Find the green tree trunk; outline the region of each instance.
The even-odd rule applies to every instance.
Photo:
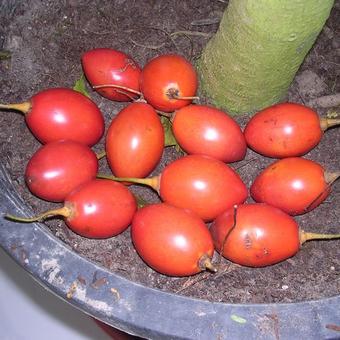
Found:
[[[224,108],[232,114],[248,112],[254,112],[279,101],[283,99],[299,67],[315,41],[329,15],[334,2],[333,0],[230,0],[227,8],[222,18],[218,32],[208,43],[197,64],[201,83],[201,89],[213,102],[216,106]]]

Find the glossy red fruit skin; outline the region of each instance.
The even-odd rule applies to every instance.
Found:
[[[173,119],[172,130],[177,141],[183,150],[190,154],[197,154],[206,155],[220,160],[227,163],[235,162],[244,159],[247,149],[246,142],[242,131],[238,124],[228,115],[224,112],[215,108],[203,105],[197,105],[193,104],[184,107],[176,111]]]
[[[138,210],[133,219],[131,230],[131,235],[133,243],[138,253],[145,262],[155,270],[163,274],[171,276],[187,276],[195,274],[203,270],[199,265],[200,258],[205,255],[211,258],[213,254],[214,250],[212,239],[208,229],[204,222],[196,215],[187,210],[174,207],[164,203],[160,203],[147,206]]]
[[[139,91],[139,80],[141,72],[141,69],[135,61],[128,55],[123,52],[114,49],[106,48],[97,48],[85,52],[81,58],[82,65],[84,73],[89,82],[92,86],[110,84],[123,86],[136,91]],[[127,91],[128,96],[124,94],[125,90],[112,88],[101,88],[95,90],[104,97],[114,101],[129,101],[133,98],[139,97],[135,94]]]
[[[262,155],[274,158],[280,158],[302,156],[315,147],[321,140],[323,133],[320,124],[320,120],[318,114],[311,109],[303,105],[295,103],[280,103],[267,108],[255,114],[250,120],[246,126],[244,133],[248,146]]]
[[[155,57],[147,63],[142,70],[140,81],[141,90],[146,101],[156,109],[166,112],[171,112],[191,103],[191,100],[171,99],[167,94],[169,89],[173,89],[178,91],[178,96],[187,97],[195,96],[198,85],[198,81],[196,72],[193,66],[182,56],[174,54],[166,54]]]
[[[100,179],[96,179],[82,185],[68,195],[65,201],[65,205],[71,208],[75,213],[66,219],[66,223],[71,230],[82,236],[90,238],[107,238],[115,236],[119,234],[128,228],[137,209],[136,201],[133,195],[123,184],[108,180]]]
[[[59,140],[73,140],[89,146],[96,144],[101,138],[104,132],[104,119],[102,113],[94,102],[83,94],[68,88],[50,88],[42,91],[31,97],[31,109],[25,116],[26,123],[35,137],[43,144]]]
[[[215,250],[221,252],[223,241],[224,243],[222,255],[231,261],[244,266],[255,267],[262,267],[271,265],[282,261],[296,254],[300,248],[299,231],[299,227],[293,218],[279,209],[266,204],[256,204],[245,204],[237,206],[236,220],[236,224],[234,228],[234,209],[230,208],[217,217],[210,227],[210,231],[214,240]]]
[[[291,215],[296,215],[303,214],[317,207],[320,203],[326,199],[330,192],[330,188],[325,179],[324,175],[325,171],[321,165],[313,161],[298,157],[291,157],[276,161],[263,170],[255,179],[250,189],[251,196],[255,201],[269,204],[279,208]]]
[[[62,202],[70,192],[78,186],[95,178],[98,170],[98,161],[96,155],[88,146],[72,141],[58,141],[49,143],[39,148],[33,155],[26,166],[25,175],[25,181],[30,191],[36,196],[45,200],[55,202]]]
[[[145,177],[154,169],[160,160],[164,149],[164,130],[158,115],[150,105],[145,103],[131,103],[117,114],[112,121],[108,130],[106,138],[106,149],[107,159],[113,173],[119,177]]]
[[[226,209],[236,204],[240,204],[244,202],[248,195],[248,190],[237,173],[230,167],[226,164],[218,160],[206,156],[196,155],[188,155],[178,159],[166,166],[163,170],[160,179],[160,188],[159,192],[163,201],[178,207],[192,210],[194,212],[205,221],[211,221]]]

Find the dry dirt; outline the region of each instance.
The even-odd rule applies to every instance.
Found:
[[[44,1],[32,0],[25,2],[7,0],[0,2],[0,51],[10,51],[9,57],[0,59],[0,73],[1,77],[0,102],[22,102],[37,92],[48,87],[72,87],[81,74],[80,56],[84,51],[97,47],[108,47],[118,49],[130,54],[142,66],[151,58],[162,53],[174,52],[182,54],[192,61],[196,59],[209,38],[218,29],[218,23],[227,2],[222,0],[158,1],[116,0],[92,1],[84,0]],[[340,272],[339,241],[308,242],[295,257],[274,266],[258,269],[240,267],[222,259],[220,272],[216,275],[204,273],[188,278],[170,278],[159,274],[147,267],[137,255],[130,241],[129,230],[114,238],[103,240],[92,240],[81,237],[70,231],[60,219],[46,221],[46,228],[82,255],[129,279],[157,289],[209,300],[237,303],[294,302],[338,295],[340,291]],[[340,29],[339,25],[340,1],[337,0],[325,27],[301,68],[288,94],[287,100],[304,103],[321,96],[340,92]],[[40,146],[26,127],[23,117],[18,113],[2,111],[0,117],[0,160],[6,164],[15,188],[35,211],[41,211],[56,205],[39,200],[31,195],[25,186],[23,176],[25,166],[30,157]],[[333,184],[332,193],[324,203],[312,212],[296,218],[301,227],[309,231],[339,232],[339,219],[340,211],[339,198],[340,182]],[[321,143],[305,157],[320,162],[328,171],[339,170],[340,145],[339,141],[340,129],[330,129],[324,136]],[[273,160],[263,158],[249,150],[244,161],[233,165],[248,186],[263,168]],[[92,98],[104,113],[107,124],[118,111],[127,104],[115,103],[101,97],[89,89]],[[158,201],[157,195],[149,189],[133,187],[134,191],[149,201]],[[178,156],[174,148],[166,148],[163,160],[156,173],[166,164]],[[105,160],[101,160],[101,171],[109,171]],[[239,123],[244,127],[247,117],[238,117]],[[97,152],[103,149],[103,140],[94,148]],[[316,107],[320,115],[326,114],[327,110]],[[171,36],[172,32],[182,32]],[[220,261],[217,255],[214,260]]]

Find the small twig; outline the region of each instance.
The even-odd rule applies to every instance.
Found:
[[[134,44],[137,46],[150,49],[157,50],[165,46],[165,43],[163,43],[159,45],[151,45],[139,43],[134,40],[130,37],[129,40]]]
[[[190,47],[189,60],[192,61],[193,57],[194,44],[193,41],[189,35],[183,33],[182,35],[189,40],[190,44]]]
[[[279,319],[277,314],[265,314],[265,316],[273,321],[273,327],[275,338],[277,340],[281,339],[280,338],[279,329]]]
[[[334,173],[332,178],[329,180],[328,180],[325,178],[327,184],[324,190],[321,191],[304,209],[305,214],[306,213],[312,208],[314,204],[318,202],[318,201],[322,196],[326,194],[326,192],[330,190],[331,186],[339,177],[340,176],[339,173]]]
[[[82,29],[83,32],[97,35],[106,35],[111,34],[112,36],[113,32],[108,30],[106,31],[93,31],[86,29]]]
[[[227,264],[223,270],[219,269],[217,273],[218,274],[212,275],[210,276],[212,280],[214,280],[224,275],[229,273],[238,268],[242,266],[239,265],[231,262]]]
[[[210,37],[214,34],[213,33],[209,33],[197,31],[190,31],[185,30],[181,31],[177,31],[170,34],[172,36],[180,35],[193,36]]]
[[[217,17],[213,17],[215,18],[210,18],[195,20],[190,23],[190,25],[197,26],[203,26],[207,25],[216,24],[220,22],[221,18]]]
[[[195,279],[190,278],[184,283],[182,287],[177,290],[176,289],[176,293],[178,293],[182,292],[187,289],[204,280],[209,276],[211,276],[211,274],[207,272],[203,272],[197,279],[195,276]]]
[[[97,159],[99,160],[105,157],[106,156],[106,152],[107,151],[103,150],[97,153],[96,154]]]
[[[165,30],[161,28],[157,27],[149,26],[143,26],[133,29],[125,31],[127,32],[133,32],[138,30],[138,31],[142,29],[147,29],[159,31],[166,35],[167,37],[172,43],[178,52],[179,50],[179,49],[176,43],[172,37],[170,33],[169,33]]]
[[[316,106],[324,108],[328,108],[338,106],[340,106],[340,93],[336,93],[336,94],[324,96],[310,100],[308,104],[310,106]]]
[[[246,161],[244,164],[240,165],[239,166],[234,168],[236,171],[246,166],[253,161],[257,159],[255,158],[256,157],[252,158]]]

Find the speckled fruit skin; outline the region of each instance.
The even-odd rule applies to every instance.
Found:
[[[169,88],[177,92],[178,96],[187,97],[195,96],[198,85],[198,81],[195,69],[184,57],[174,54],[166,54],[155,57],[147,63],[142,70],[140,82],[141,86],[141,90],[145,99],[156,109],[166,112],[171,112],[191,103],[191,100],[175,99],[169,98],[168,94]]]
[[[245,204],[237,206],[236,219],[236,224],[234,227],[234,209],[230,208],[217,217],[211,226],[210,231],[214,240],[215,250],[220,253],[224,242],[222,255],[231,261],[241,265],[253,267],[262,267],[274,264],[282,261],[292,256],[298,252],[300,248],[299,233],[299,227],[293,218],[279,209],[266,204],[255,203],[257,204]]]
[[[163,274],[171,276],[186,276],[195,274],[203,270],[199,265],[200,259],[204,256],[212,257],[214,250],[212,239],[208,229],[204,222],[197,216],[190,211],[174,207],[164,203],[160,203],[147,206],[138,210],[133,219],[131,230],[131,236],[135,247],[140,256],[150,267]]]
[[[162,172],[160,179],[160,195],[163,201],[178,207],[190,209],[207,222],[215,218],[227,208],[236,204],[240,204],[244,202],[248,195],[248,190],[237,173],[230,167],[226,164],[218,160],[206,156],[196,155],[188,155],[178,159],[166,166]]]
[[[78,186],[95,178],[98,170],[98,161],[95,153],[87,146],[73,141],[66,140],[60,141],[52,142],[42,146],[33,154],[26,167],[25,172],[25,180],[28,187],[31,192],[38,197],[48,201],[57,202],[62,202],[70,192]]]
[[[104,132],[104,119],[102,113],[94,102],[83,94],[68,88],[52,88],[41,91],[33,96],[30,101],[31,103],[31,109],[25,115],[26,122],[33,135],[43,144],[59,140],[73,140],[89,146],[92,146],[100,140]]]
[[[107,159],[113,173],[119,177],[145,177],[154,169],[161,159],[164,147],[164,131],[160,120],[156,112],[149,104],[143,103],[132,103],[119,112],[112,121],[109,127],[106,138],[106,147]]]
[[[295,103],[281,103],[269,107],[255,114],[247,124],[244,133],[248,146],[262,155],[274,158],[280,158],[302,156],[315,147],[321,140],[323,133],[320,124],[320,119],[317,113],[311,109],[303,105]]]
[[[141,72],[141,69],[137,63],[128,55],[120,51],[108,48],[97,48],[85,52],[81,58],[83,70],[86,77],[92,86],[112,84],[126,87],[135,91],[139,91],[139,80]],[[104,88],[96,89],[97,92],[106,98],[115,101],[128,101],[139,96],[123,89],[108,88]],[[128,95],[124,94],[125,91]]]
[[[69,217],[65,221],[69,228],[78,234],[85,237],[92,238],[107,238],[115,236],[127,229],[131,222],[134,214],[137,209],[136,201],[133,195],[123,184],[103,179],[95,179],[79,187],[68,196],[65,201],[65,205],[71,208],[73,214]]]
[[[235,162],[244,159],[247,149],[247,145],[242,131],[238,124],[226,113],[218,109],[204,105],[197,105],[193,104],[184,107],[176,111],[173,118],[172,130],[177,141],[184,151],[190,154],[197,154],[206,155],[220,160],[227,163]]]
[[[330,192],[330,187],[327,183],[324,176],[325,172],[324,168],[319,164],[311,160],[298,157],[292,157],[276,161],[263,170],[255,179],[250,189],[251,196],[255,201],[270,204],[279,208],[291,215],[297,215],[305,213],[315,208],[326,199]]]

